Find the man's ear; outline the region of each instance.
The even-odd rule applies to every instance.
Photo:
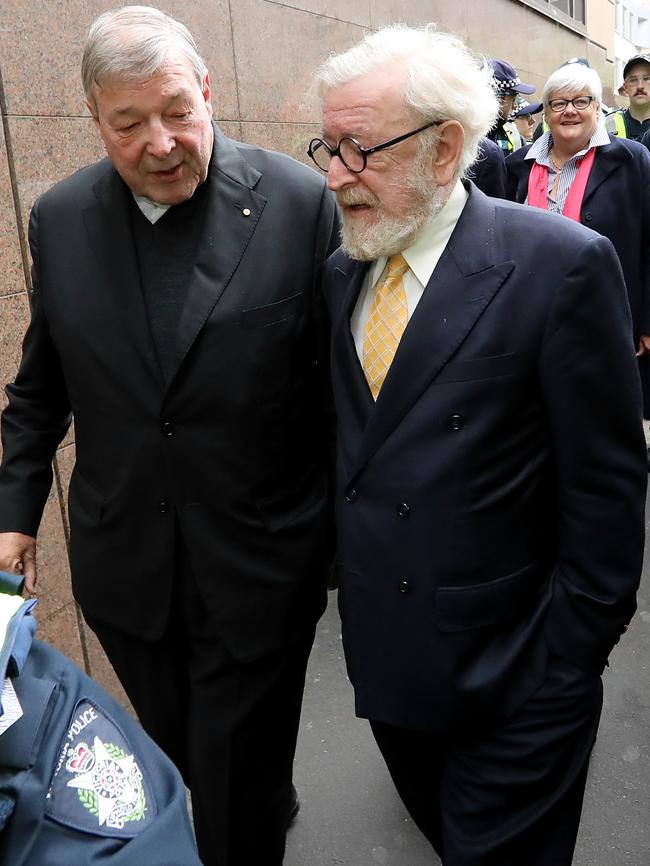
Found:
[[[211,103],[211,84],[209,74],[210,73],[206,72],[201,90],[204,100],[205,100],[209,115],[212,116],[213,109]]]
[[[461,124],[455,120],[443,122],[438,128],[438,141],[435,155],[432,162],[433,173],[439,186],[445,186],[451,182],[455,176],[457,166],[460,160],[464,143],[464,130]]]
[[[99,119],[94,106],[86,99],[85,103],[91,115],[93,122],[98,129],[99,127]]]

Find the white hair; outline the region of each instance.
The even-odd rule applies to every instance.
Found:
[[[595,98],[598,103],[602,103],[602,82],[596,70],[579,63],[573,63],[561,67],[550,75],[544,87],[542,97],[543,105],[547,106],[555,93],[560,92],[574,93],[587,90],[589,94]]]
[[[154,8],[145,6],[125,6],[105,13],[96,18],[90,28],[85,45],[82,62],[82,81],[86,97],[92,108],[96,110],[94,87],[107,80],[144,81],[156,73],[171,56],[180,54],[190,62],[198,83],[202,86],[208,69],[199,54],[194,40],[188,29],[179,21]]]
[[[403,66],[403,96],[405,104],[416,112],[423,122],[458,120],[464,129],[465,139],[457,174],[462,174],[476,160],[480,138],[494,126],[499,109],[494,87],[492,69],[485,59],[476,55],[457,37],[438,31],[433,23],[420,28],[410,28],[404,25],[392,25],[367,35],[362,41],[344,53],[330,56],[315,72],[313,90],[322,100],[329,91],[362,76],[395,66]],[[437,129],[433,128],[422,135],[422,146],[434,147],[437,142]]]

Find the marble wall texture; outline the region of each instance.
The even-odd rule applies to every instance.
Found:
[[[441,28],[455,32],[484,54],[509,59],[518,69],[522,79],[541,87],[550,72],[571,56],[587,57],[611,87],[612,71],[603,48],[517,0],[250,0],[170,0],[159,7],[184,21],[193,33],[212,74],[215,116],[229,136],[286,152],[306,162],[305,145],[319,129],[317,109],[305,99],[312,68],[332,51],[344,50],[370,30],[398,20],[415,25],[436,19]],[[31,206],[38,195],[74,170],[102,156],[102,148],[85,108],[78,74],[84,36],[94,16],[116,5],[110,0],[1,0],[0,13],[0,384],[11,381],[19,364],[21,340],[29,319],[29,254],[26,242],[26,227]],[[55,456],[55,482],[45,510],[39,536],[40,601],[38,612],[40,637],[56,645],[124,700],[115,677],[92,633],[85,627],[71,595],[67,553],[66,490],[74,462],[74,433],[72,429]],[[5,405],[4,392],[0,392],[0,409]]]

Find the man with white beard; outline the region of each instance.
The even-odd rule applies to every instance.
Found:
[[[335,191],[343,218],[342,247],[326,263],[324,287],[332,324],[332,379],[337,419],[337,562],[344,644],[359,717],[367,718],[407,810],[448,866],[570,866],[577,833],[589,758],[596,735],[602,701],[601,671],[633,613],[642,560],[646,471],[638,379],[624,281],[610,241],[558,215],[488,198],[462,178],[498,111],[490,71],[461,42],[430,27],[416,30],[397,25],[374,33],[344,54],[332,57],[316,72],[316,90],[323,103],[322,137],[312,140],[308,151]]]

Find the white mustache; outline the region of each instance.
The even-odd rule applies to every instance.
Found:
[[[342,206],[364,205],[375,206],[379,204],[379,199],[360,190],[351,189],[339,192],[337,196],[338,203]]]

